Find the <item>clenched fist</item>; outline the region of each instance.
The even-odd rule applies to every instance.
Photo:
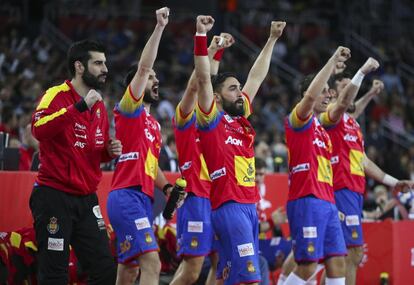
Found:
[[[384,84],[381,80],[375,79],[374,78],[372,85],[370,89],[370,92],[372,92],[376,95],[380,94],[384,89]]]
[[[233,45],[235,41],[231,34],[227,33],[221,33],[220,36],[214,36],[209,47],[209,49],[213,50],[217,51],[216,50],[224,48],[227,48]]]
[[[91,109],[96,102],[101,101],[102,101],[102,97],[95,89],[91,89],[87,94],[84,100],[86,103],[89,109]]]
[[[120,155],[121,155],[122,151],[122,145],[120,140],[112,139],[110,139],[107,144],[106,147],[108,154],[112,157],[116,157]]]
[[[348,60],[351,56],[351,52],[349,48],[341,46],[340,45],[334,53],[332,57],[332,58],[335,62],[336,63],[340,62],[344,62]]]
[[[273,21],[271,22],[270,37],[273,38],[277,39],[281,36],[286,25],[286,22],[280,21]]]
[[[214,19],[212,16],[206,15],[199,15],[198,17],[197,15],[196,29],[197,33],[205,34],[210,31],[214,24]]]
[[[362,67],[360,69],[363,74],[366,75],[371,72],[377,70],[379,66],[379,62],[373,58],[371,57],[369,57]]]
[[[157,24],[162,27],[165,27],[168,23],[169,11],[171,10],[167,7],[164,7],[157,10],[156,11]]]

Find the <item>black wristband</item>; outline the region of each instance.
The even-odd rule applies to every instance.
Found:
[[[74,106],[79,112],[83,112],[88,110],[88,107],[84,99],[79,100],[76,104],[75,102]]]
[[[167,193],[168,188],[173,187],[173,185],[169,183],[167,183],[163,188],[162,190],[165,195],[169,195]]]

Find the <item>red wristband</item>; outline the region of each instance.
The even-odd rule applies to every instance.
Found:
[[[265,221],[269,223],[270,229],[273,229],[275,225],[272,219],[270,218],[269,218]]]
[[[217,61],[221,61],[224,51],[224,49],[220,49],[217,51],[216,52],[213,57],[213,59]]]
[[[207,42],[207,36],[194,36],[194,55],[197,56],[206,56],[208,55]]]

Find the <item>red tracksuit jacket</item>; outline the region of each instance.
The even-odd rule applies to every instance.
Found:
[[[97,102],[91,110],[80,112],[75,106],[82,98],[74,89],[69,80],[62,84],[48,89],[45,93],[32,117],[32,133],[39,142],[40,152],[39,156],[40,162],[37,184],[54,188],[58,190],[77,195],[87,195],[95,192],[102,175],[99,163],[111,160],[105,146],[109,139],[109,124],[106,110],[103,102]]]

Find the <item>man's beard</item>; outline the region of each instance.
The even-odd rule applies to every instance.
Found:
[[[104,81],[99,81],[99,76],[105,75],[107,74],[102,74],[98,76],[96,76],[92,75],[86,67],[84,74],[83,73],[82,78],[85,84],[89,87],[93,89],[101,89],[104,87],[105,83]]]
[[[156,98],[152,97],[152,90],[150,89],[146,89],[144,93],[144,97],[143,100],[144,102],[149,104],[153,104],[158,102],[158,97]]]
[[[238,99],[234,102],[231,102],[222,98],[222,103],[224,111],[230,115],[231,116],[243,116],[244,114],[244,105],[240,105],[240,107],[237,103],[244,99]]]

